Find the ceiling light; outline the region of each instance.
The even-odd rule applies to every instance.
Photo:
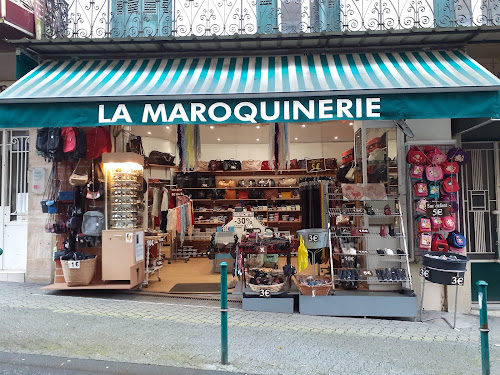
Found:
[[[352,122],[350,122],[349,125],[352,126],[355,124]]]
[[[293,139],[298,140],[298,138],[296,137]]]
[[[260,126],[258,125],[255,127],[258,129],[260,129]]]
[[[149,131],[146,133],[149,135],[151,135],[151,132]]]
[[[338,136],[335,136],[334,139],[338,139]]]
[[[210,129],[214,129],[214,126],[212,125],[211,124]]]
[[[170,126],[166,126],[166,129],[170,129]]]
[[[258,142],[261,140],[258,138],[255,140]]]
[[[218,138],[217,137],[217,141],[220,141],[222,139]]]
[[[305,128],[307,126],[304,124],[302,124],[302,128]]]

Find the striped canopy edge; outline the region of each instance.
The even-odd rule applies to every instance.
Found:
[[[44,62],[0,94],[0,102],[91,101],[95,100],[180,99],[231,97],[266,97],[314,95],[367,94],[472,91],[500,90],[500,80],[473,59],[460,51],[420,51],[408,52],[298,55],[294,56],[210,57],[93,60],[61,60]]]

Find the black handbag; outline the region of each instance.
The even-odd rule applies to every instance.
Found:
[[[237,170],[241,170],[241,161],[229,159],[230,160],[224,160],[222,166],[224,171]]]
[[[248,196],[249,199],[262,199],[263,195],[263,191],[261,190],[254,189],[249,191]]]
[[[177,173],[174,177],[174,184],[176,184],[178,188],[182,188],[195,187],[196,175],[189,173]]]
[[[199,175],[197,176],[196,177],[196,187],[205,188],[213,188],[216,186],[215,181],[215,176],[209,175]]]
[[[175,156],[169,153],[162,152],[154,150],[150,152],[149,157],[146,158],[146,163],[148,164],[169,165],[174,165],[174,162]]]

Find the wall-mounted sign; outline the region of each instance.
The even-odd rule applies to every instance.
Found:
[[[33,193],[39,194],[43,194],[45,190],[45,185],[46,181],[45,176],[46,176],[46,172],[44,168],[34,168],[32,172],[32,184],[31,189]]]
[[[307,165],[307,172],[309,173],[325,171],[326,169],[325,163],[325,159],[323,158],[319,158],[317,159],[307,159],[306,163]]]

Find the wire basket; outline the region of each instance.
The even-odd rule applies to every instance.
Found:
[[[295,280],[295,284],[296,284],[299,290],[302,295],[321,296],[325,296],[329,293],[332,288],[331,278],[327,276],[312,276],[313,277],[314,280],[322,280],[329,283],[325,284],[312,286],[303,283],[307,278],[311,276],[301,275],[302,276],[296,276]]]
[[[68,286],[85,286],[90,284],[94,275],[96,267],[96,263],[97,257],[78,261],[80,265],[80,268],[69,268],[69,261],[65,260],[61,260],[61,264],[65,281]]]
[[[271,292],[277,292],[281,291],[281,290],[285,284],[286,283],[281,283],[279,284],[268,285],[252,284],[248,284],[252,291],[257,292],[258,292],[261,290],[268,290]]]
[[[305,247],[310,250],[316,249],[320,249],[328,246],[328,233],[329,233],[328,229],[318,228],[314,228],[312,229],[302,229],[297,231],[297,236],[302,236],[304,243]]]

